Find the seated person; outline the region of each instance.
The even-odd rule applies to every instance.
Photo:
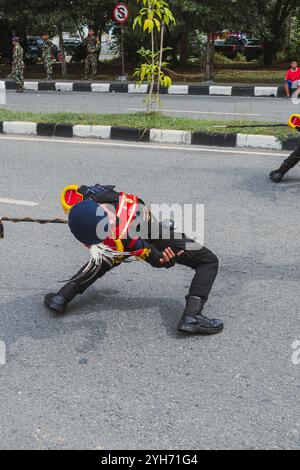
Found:
[[[300,88],[300,69],[298,65],[297,61],[292,61],[290,65],[291,65],[291,68],[286,72],[285,79],[285,88],[286,96],[289,97],[297,90]]]

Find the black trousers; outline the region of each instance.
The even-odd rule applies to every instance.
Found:
[[[208,249],[199,245],[194,241],[183,235],[177,238],[175,233],[173,237],[168,239],[149,240],[158,250],[163,251],[169,246],[176,253],[177,253],[183,250],[184,254],[177,259],[176,263],[193,269],[195,273],[190,286],[189,295],[203,298],[205,301],[207,300],[216,278],[218,271],[219,262],[217,256]]]
[[[300,147],[297,147],[297,148],[285,161],[289,168],[293,168],[295,165],[299,163],[300,159]]]
[[[194,241],[182,235],[178,240],[175,235],[168,239],[147,240],[161,251],[168,247],[172,248],[175,253],[185,250],[183,256],[179,257],[176,262],[181,265],[186,266],[195,271],[189,291],[189,295],[203,298],[206,301],[212,288],[218,272],[218,257],[208,249],[199,245]],[[86,265],[60,290],[59,294],[64,296],[67,300],[71,300],[76,294],[83,293],[93,284],[113,268],[104,261],[101,267],[94,271],[85,274],[84,271]]]

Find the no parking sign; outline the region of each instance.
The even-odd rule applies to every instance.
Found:
[[[122,3],[118,3],[114,8],[113,12],[113,16],[116,22],[117,22],[120,24],[125,24],[129,17],[129,7],[126,5]]]
[[[121,78],[122,80],[126,80],[125,69],[124,46],[124,35],[123,26],[127,21],[129,18],[129,8],[126,4],[122,3],[118,3],[114,8],[113,12],[113,16],[115,21],[120,24],[121,36],[121,40],[122,62],[122,74]]]

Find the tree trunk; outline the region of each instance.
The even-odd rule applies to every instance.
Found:
[[[59,29],[59,46],[61,54],[62,59],[61,66],[62,72],[62,76],[65,80],[67,77],[67,66],[65,56],[65,51],[63,41],[63,35],[61,29]]]
[[[179,62],[178,59],[177,50],[174,46],[174,49],[173,47],[171,52],[170,50],[172,65],[177,66],[178,66]]]
[[[211,78],[209,79],[214,80],[215,78],[215,34],[212,35],[211,46]]]
[[[102,51],[102,40],[103,30],[100,26],[97,30],[97,33],[100,41],[99,48],[99,57]]]
[[[179,63],[178,58],[178,43],[179,45],[181,35],[177,35],[173,36],[170,32],[169,26],[165,25],[165,33],[166,41],[165,41],[171,49],[168,53],[171,57],[171,61],[173,66],[178,66]]]
[[[100,40],[99,49],[99,55],[100,55],[102,48],[102,39],[103,31],[102,26],[96,24],[95,27],[95,31],[96,35],[99,39]]]
[[[207,39],[206,58],[205,73],[204,78],[206,81],[210,81],[214,80],[214,35],[210,33],[208,34],[207,35]]]
[[[157,112],[159,111],[160,97],[160,76],[162,68],[163,55],[164,39],[164,25],[162,22],[161,27],[160,47],[159,63],[158,78],[156,96],[156,104],[155,111]]]
[[[267,67],[271,67],[273,66],[273,62],[276,56],[276,53],[274,49],[274,43],[269,41],[265,41],[264,44],[264,65]]]
[[[151,61],[152,65],[151,80],[150,87],[148,95],[147,104],[147,113],[150,113],[152,110],[153,100],[153,96],[155,81],[154,67],[155,63],[154,55],[155,53],[155,45],[154,32],[152,29],[151,34]]]
[[[188,32],[186,28],[184,28],[184,29],[181,36],[180,45],[180,60],[179,62],[180,66],[184,67],[187,65],[188,53]]]

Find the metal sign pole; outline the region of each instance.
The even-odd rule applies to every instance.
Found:
[[[121,50],[122,56],[122,76],[125,76],[125,64],[124,47],[124,34],[123,25],[121,25],[121,46],[122,52]]]
[[[114,8],[113,13],[113,17],[116,22],[120,24],[121,44],[121,50],[122,70],[122,74],[123,75],[119,76],[119,80],[123,81],[127,81],[127,76],[125,72],[125,61],[124,40],[124,32],[123,25],[128,21],[129,15],[129,10],[128,6],[123,3],[118,3]]]

